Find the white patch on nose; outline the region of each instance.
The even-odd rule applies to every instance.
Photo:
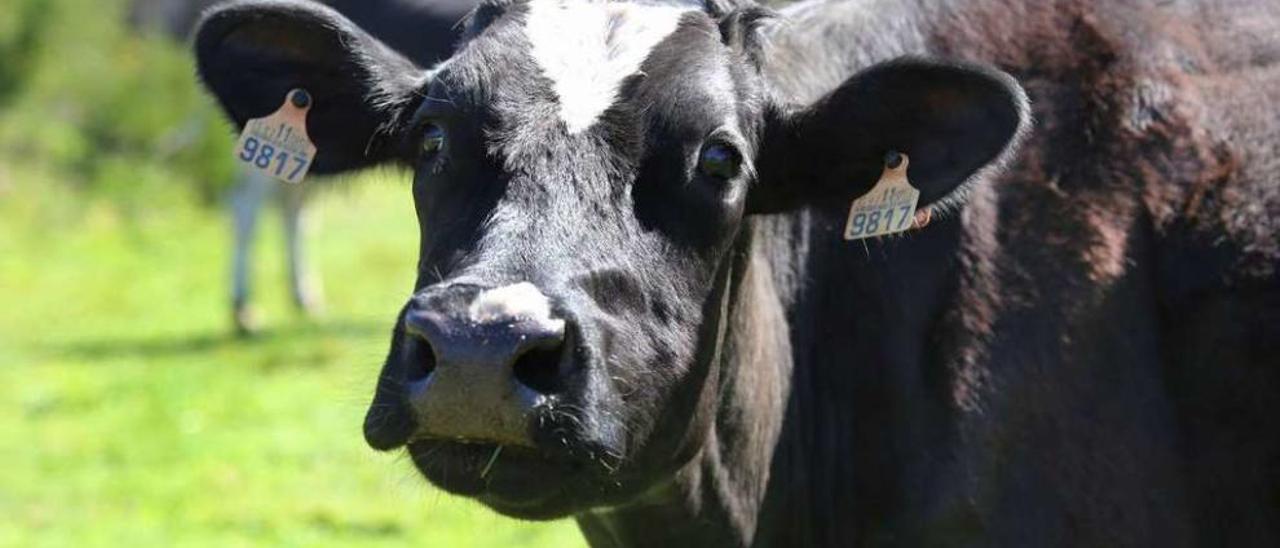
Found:
[[[546,77],[550,79],[559,101],[560,115],[570,134],[576,134],[586,129],[617,100],[617,93],[624,79],[636,73],[653,48],[674,32],[682,15],[694,8],[676,3],[648,2],[613,3],[587,0],[533,0],[526,18],[524,31],[532,46],[532,55]]]
[[[551,320],[550,304],[548,298],[535,286],[527,281],[484,291],[477,295],[469,307],[468,311],[471,321],[480,324],[520,320]]]

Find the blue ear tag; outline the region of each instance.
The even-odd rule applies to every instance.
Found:
[[[236,159],[247,168],[288,183],[300,183],[305,177],[315,156],[316,148],[309,138],[306,128],[306,118],[311,105],[311,96],[305,89],[295,89],[290,91],[281,107],[268,116],[249,120],[245,125],[235,150]]]
[[[854,201],[851,206],[844,233],[845,240],[857,240],[894,234],[909,230],[916,221],[916,208],[920,193],[910,183],[907,177],[909,158],[904,154],[893,152],[886,155],[885,167],[880,178],[870,191]]]

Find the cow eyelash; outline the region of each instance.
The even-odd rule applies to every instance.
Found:
[[[418,125],[415,131],[417,135],[417,147],[420,153],[424,156],[434,156],[443,150],[447,142],[447,133],[441,125],[431,120],[426,120]]]
[[[709,179],[726,182],[743,178],[753,178],[754,172],[741,144],[731,133],[722,130],[714,132],[706,138],[698,152],[696,168],[700,175]]]

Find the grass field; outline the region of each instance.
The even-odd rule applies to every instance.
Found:
[[[115,205],[87,199],[30,166],[17,168],[0,163],[0,546],[230,546],[245,545],[580,546],[582,541],[572,522],[521,523],[429,488],[402,456],[375,454],[363,444],[359,424],[385,349],[393,313],[404,300],[412,280],[416,233],[407,187],[386,177],[331,190],[317,200],[320,223],[312,238],[314,263],[326,282],[327,315],[314,323],[292,315],[283,281],[278,215],[265,216],[258,247],[257,294],[267,332],[252,341],[231,338],[227,305],[229,228],[220,211],[184,205],[197,200],[136,198],[133,212],[123,216]]]

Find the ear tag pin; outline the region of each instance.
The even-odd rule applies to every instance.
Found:
[[[288,183],[300,183],[305,177],[315,156],[316,148],[308,136],[306,128],[306,118],[311,106],[311,96],[306,90],[298,88],[290,91],[282,105],[274,112],[266,117],[251,119],[245,125],[235,150],[236,159],[247,168]]]
[[[844,235],[845,240],[857,240],[899,233],[912,228],[916,221],[916,208],[920,192],[910,184],[907,175],[909,160],[907,155],[896,152],[890,152],[885,155],[885,166],[880,178],[869,192],[852,202],[846,225]]]

